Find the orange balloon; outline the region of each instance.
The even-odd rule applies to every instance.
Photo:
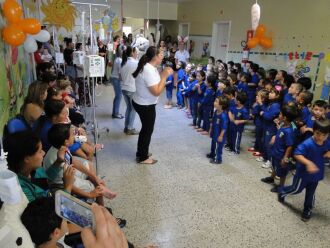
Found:
[[[247,47],[251,49],[257,46],[259,42],[259,38],[255,37],[251,38],[250,38],[247,43]]]
[[[39,21],[36,19],[32,18],[28,18],[26,19],[22,19],[18,24],[25,34],[26,33],[31,34],[35,34],[39,33],[41,29],[41,25]]]
[[[266,49],[268,49],[272,47],[273,46],[272,39],[270,38],[264,37],[260,39],[260,45]]]
[[[263,37],[265,33],[266,29],[264,25],[262,25],[262,24],[258,26],[256,30],[256,34],[255,36],[259,38]]]
[[[9,23],[16,23],[21,20],[23,12],[21,6],[14,0],[6,0],[3,4],[3,11],[4,15],[7,19]]]
[[[24,43],[26,36],[25,34],[17,24],[10,24],[10,25],[4,28],[3,31],[3,38],[6,43],[13,46],[18,46]]]

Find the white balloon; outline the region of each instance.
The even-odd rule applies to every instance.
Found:
[[[32,36],[36,39],[34,40],[36,40],[40,42],[46,42],[50,40],[50,33],[46,30],[42,30],[37,34]]]
[[[255,5],[254,3],[251,9],[251,16],[252,30],[254,30],[255,31],[259,24],[260,17],[261,13],[259,12],[261,12],[260,7],[257,2],[256,4],[255,2]]]
[[[36,41],[33,37],[29,36],[28,36],[25,41],[23,46],[24,46],[25,51],[29,53],[33,53],[37,51],[38,49],[38,47]]]

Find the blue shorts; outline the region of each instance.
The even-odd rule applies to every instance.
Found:
[[[281,163],[281,159],[275,158],[273,155],[272,158],[272,164],[274,171],[275,171],[277,176],[279,177],[283,177],[287,176],[287,175],[289,171],[288,167],[283,168],[280,163]]]
[[[173,92],[173,87],[166,87],[166,96],[168,100],[172,100]]]
[[[75,142],[74,144],[69,147],[70,152],[73,153],[77,151],[77,150],[81,148],[81,143],[79,142]]]

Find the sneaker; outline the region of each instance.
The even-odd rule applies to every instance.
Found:
[[[137,130],[133,129],[128,129],[126,133],[128,135],[138,135],[139,133]]]
[[[267,169],[271,168],[271,163],[268,159],[268,161],[262,164],[261,167]]]
[[[266,178],[262,178],[261,181],[265,183],[270,184],[274,183],[274,179],[271,177],[264,177]]]
[[[215,157],[211,155],[211,153],[209,153],[205,156],[208,158],[212,158]]]
[[[231,151],[230,147],[229,146],[225,146],[225,150],[227,151]]]
[[[276,176],[275,175],[275,180],[280,180],[280,177]]]
[[[164,109],[171,109],[172,107],[172,105],[166,105],[165,104]]]
[[[270,191],[274,193],[278,193],[279,191],[279,187],[277,185],[273,187]]]
[[[232,155],[237,155],[240,154],[234,151],[230,151],[229,154]]]
[[[305,222],[309,221],[311,217],[311,212],[307,213],[303,213],[301,217],[301,220]]]
[[[222,162],[223,161],[219,161],[212,159],[210,159],[210,163],[213,164],[221,164]]]
[[[285,199],[285,198],[282,193],[279,192],[278,195],[278,200],[280,203],[284,203]]]
[[[125,127],[124,130],[125,135],[126,134],[128,130],[129,129]]]
[[[265,162],[263,158],[264,157],[259,157],[255,159],[257,160],[255,161],[260,162]]]

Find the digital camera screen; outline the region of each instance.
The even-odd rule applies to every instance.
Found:
[[[81,227],[92,227],[93,219],[93,214],[91,210],[65,197],[61,196],[60,199],[60,211],[62,216],[67,219],[71,222]]]

